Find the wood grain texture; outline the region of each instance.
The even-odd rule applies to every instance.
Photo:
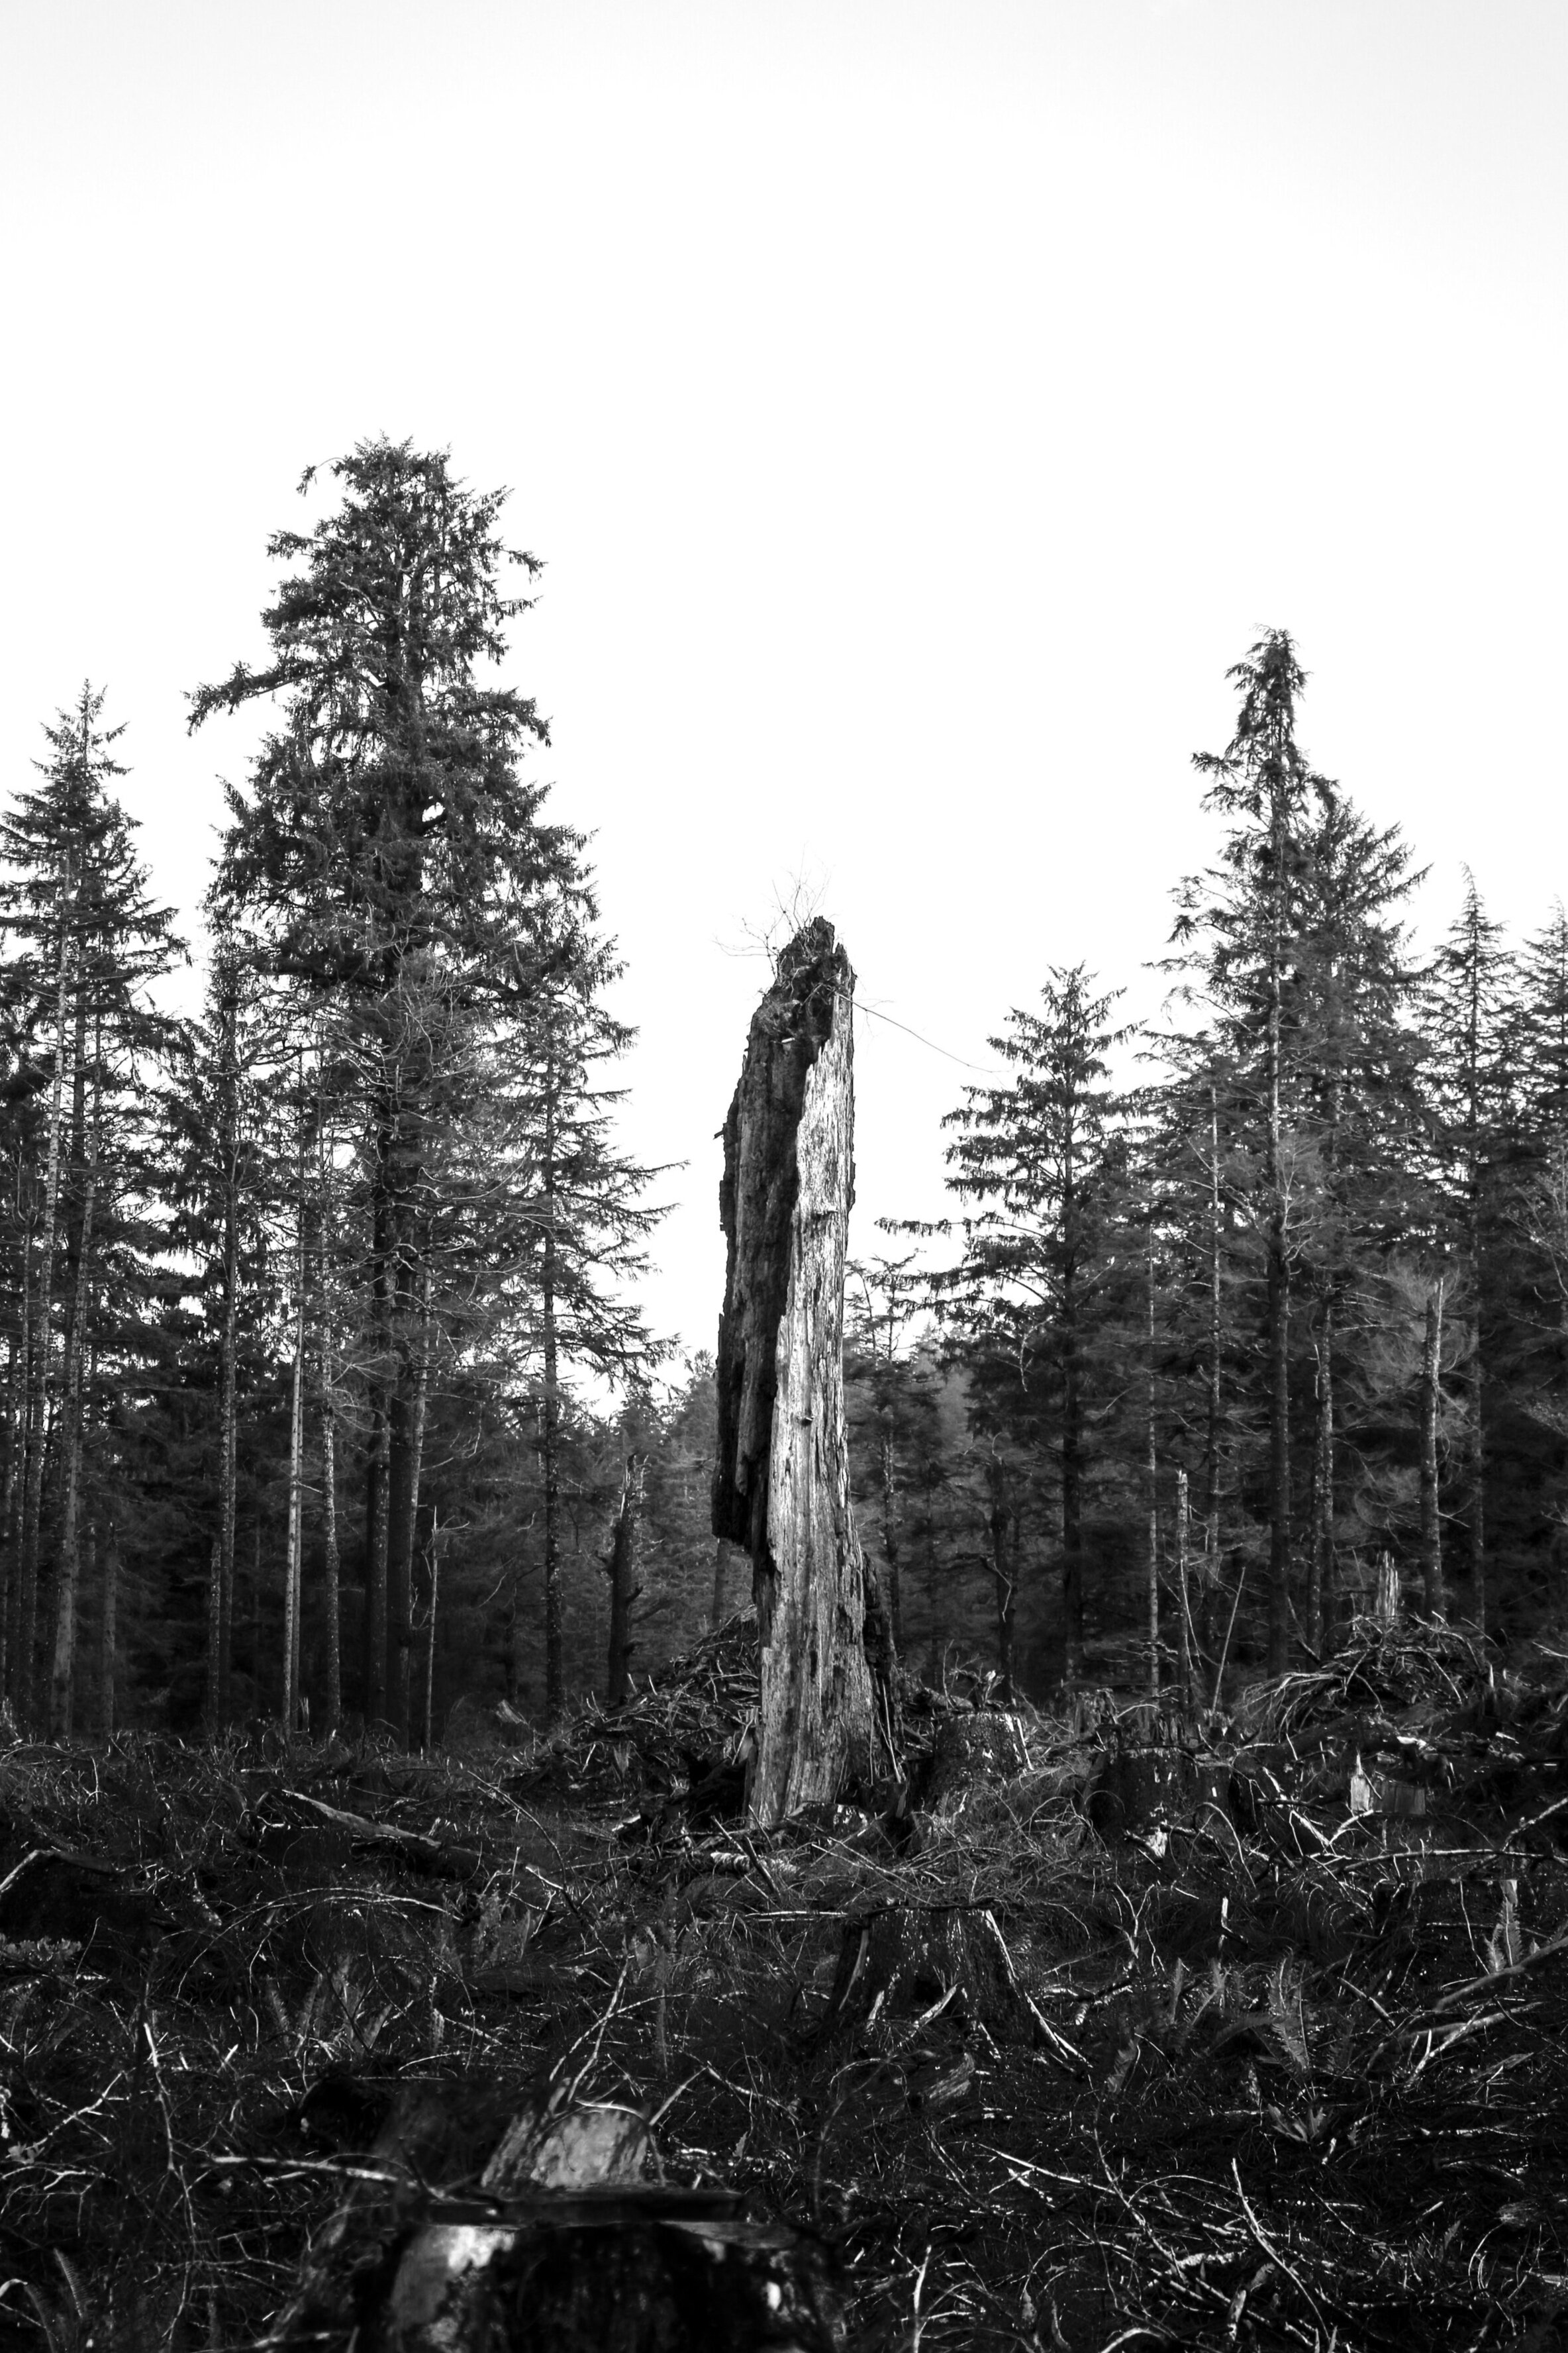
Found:
[[[853,1181],[852,970],[830,924],[817,918],[791,943],[752,1022],[742,1075],[727,1118],[721,1207],[727,1243],[727,1283],[718,1347],[719,1455],[713,1498],[715,1534],[746,1545],[752,1561],[761,1642],[761,1701],[751,1810],[764,1824],[835,1799],[847,1778],[868,1778],[872,1746],[872,1691],[865,1648],[866,1575],[850,1505],[842,1372],[844,1270]]]

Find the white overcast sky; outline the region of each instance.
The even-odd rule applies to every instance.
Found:
[[[548,561],[541,606],[518,627],[510,675],[552,717],[554,809],[594,832],[605,913],[629,965],[620,1008],[639,1025],[626,1139],[648,1160],[682,1160],[648,1303],[660,1329],[710,1345],[721,1282],[715,1143],[764,967],[730,953],[804,874],[841,929],[867,1002],[967,1060],[1051,965],[1086,959],[1147,1008],[1175,878],[1207,852],[1189,754],[1224,743],[1234,704],[1223,675],[1263,624],[1290,627],[1312,677],[1302,732],[1310,754],[1433,864],[1422,921],[1446,921],[1468,860],[1494,912],[1530,930],[1563,887],[1568,9],[1554,0],[0,0],[0,397],[8,415],[0,785],[25,780],[40,724],[88,677],[108,687],[156,886],[187,911],[202,892],[224,774],[242,775],[248,735],[237,722],[184,734],[184,691],[260,650],[268,531],[310,519],[293,490],[301,470],[378,431],[446,448],[475,485],[512,485],[511,534]],[[859,1248],[877,1247],[871,1219],[941,1208],[941,1118],[967,1073],[893,1028],[871,1021],[858,1037]]]

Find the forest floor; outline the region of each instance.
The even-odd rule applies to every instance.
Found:
[[[1568,2346],[1568,1662],[1544,1650],[1505,1672],[1453,1632],[1358,1626],[1343,1652],[1195,1730],[1104,1699],[1067,1717],[989,1713],[973,1690],[910,1695],[921,1807],[895,1820],[848,1812],[764,1838],[734,1819],[732,1757],[751,1704],[750,1634],[736,1621],[612,1719],[589,1709],[556,1736],[422,1763],[372,1747],[186,1747],[163,1738],[0,1754],[1,2348],[150,2352],[300,2342],[279,2322],[309,2243],[349,2196],[365,2197],[359,2251],[434,2203],[468,2197],[508,2116],[542,2094],[633,2107],[649,2121],[668,2181],[728,2184],[757,2221],[785,2220],[824,2246],[852,2348],[1390,2349]],[[443,2118],[412,2158],[395,2126],[417,2100]]]

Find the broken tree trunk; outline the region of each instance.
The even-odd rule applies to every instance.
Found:
[[[848,1213],[853,1196],[852,970],[829,923],[816,918],[790,944],[752,1021],[742,1074],[725,1124],[721,1211],[727,1247],[726,1291],[718,1339],[718,1459],[713,1494],[713,1533],[746,1546],[752,1559],[762,1656],[758,1744],[750,1799],[754,1819],[769,1826],[806,1807],[833,1803],[847,1779],[869,1779],[874,1736],[873,1692],[866,1646],[867,1577],[850,1507],[842,1372],[844,1274]]]

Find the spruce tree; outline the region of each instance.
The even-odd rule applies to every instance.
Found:
[[[244,666],[193,697],[192,725],[259,696],[281,699],[280,723],[263,743],[246,793],[234,792],[216,892],[264,969],[331,1005],[354,1085],[366,1214],[362,1290],[369,1393],[364,1524],[364,1706],[367,1718],[407,1734],[405,1583],[416,1514],[421,1368],[427,1325],[430,1165],[437,1136],[472,1107],[476,1033],[507,1023],[571,962],[580,927],[541,921],[542,908],[591,911],[579,837],[542,818],[542,788],[521,779],[521,755],[549,735],[533,702],[479,675],[503,655],[507,625],[527,604],[501,591],[507,564],[536,575],[536,559],[503,546],[497,525],[504,493],[476,493],[456,480],[446,458],[381,440],[363,445],[333,467],[342,501],[310,534],[277,533],[268,552],[291,569],[263,618],[272,654],[258,671]]]
[[[13,1444],[20,1509],[14,1523],[11,1694],[18,1715],[62,1736],[73,1722],[83,1539],[107,1467],[87,1458],[133,1384],[130,1366],[153,1345],[158,1236],[149,1219],[149,1100],[171,1030],[147,994],[181,952],[170,912],[154,905],[132,843],[132,826],[110,787],[124,772],[110,750],[122,731],[101,726],[104,693],[85,685],[75,705],[45,731],[50,755],[37,764],[40,780],[0,817],[0,929],[15,942],[6,990],[12,1051],[42,1111],[31,1132],[37,1160],[21,1254],[25,1333]],[[52,1471],[57,1503],[52,1589],[44,1581],[45,1498]]]
[[[1239,706],[1232,736],[1224,753],[1194,754],[1194,766],[1210,780],[1205,805],[1229,820],[1220,891],[1205,902],[1200,883],[1186,885],[1175,937],[1190,946],[1213,999],[1224,1009],[1224,1037],[1254,1098],[1252,1119],[1258,1158],[1257,1213],[1264,1248],[1268,1461],[1268,1665],[1271,1674],[1285,1672],[1289,1651],[1294,1551],[1291,1506],[1290,1361],[1291,1278],[1297,1240],[1292,1232],[1286,1058],[1286,993],[1301,922],[1300,888],[1305,859],[1303,837],[1313,804],[1324,789],[1297,741],[1297,705],[1307,680],[1288,631],[1268,631],[1227,674],[1238,689]]]
[[[1325,786],[1304,844],[1300,933],[1288,997],[1288,1051],[1296,1071],[1300,1278],[1310,1359],[1303,1367],[1312,1437],[1307,1472],[1310,1540],[1304,1631],[1315,1652],[1334,1633],[1338,1606],[1337,1498],[1341,1482],[1342,1392],[1383,1296],[1377,1271],[1399,1247],[1424,1244],[1428,1297],[1441,1296],[1447,1260],[1432,1190],[1431,1125],[1422,1085],[1422,1042],[1414,1019],[1419,975],[1409,955],[1403,906],[1420,879],[1400,830],[1373,827],[1338,786]],[[1436,1426],[1425,1391],[1418,1416],[1423,1430]]]
[[[1468,1304],[1468,1342],[1465,1361],[1467,1400],[1467,1480],[1461,1508],[1467,1540],[1470,1618],[1483,1634],[1488,1626],[1488,1426],[1498,1342],[1498,1325],[1491,1301],[1491,1279],[1496,1268],[1510,1100],[1508,1012],[1511,965],[1500,925],[1488,916],[1472,874],[1467,870],[1461,907],[1437,950],[1424,994],[1423,1021],[1428,1051],[1426,1083],[1436,1119],[1436,1169]]]
[[[1102,1320],[1116,1268],[1111,1247],[1121,1165],[1116,1134],[1124,1107],[1110,1079],[1109,1056],[1126,1034],[1110,1026],[1114,995],[1096,993],[1091,975],[1082,965],[1052,969],[1041,991],[1043,1011],[1012,1010],[1006,1029],[988,1042],[1016,1071],[1011,1085],[965,1089],[965,1101],[943,1123],[958,1132],[947,1153],[950,1188],[973,1208],[959,1222],[963,1255],[932,1279],[935,1303],[970,1383],[972,1417],[980,1436],[1028,1440],[1033,1452],[1052,1457],[1058,1502],[1066,1672],[1077,1675],[1085,1636],[1085,1504],[1092,1385],[1102,1357]],[[986,1519],[994,1547],[996,1514],[1012,1508],[991,1493]],[[993,1566],[999,1594],[1014,1581]]]

